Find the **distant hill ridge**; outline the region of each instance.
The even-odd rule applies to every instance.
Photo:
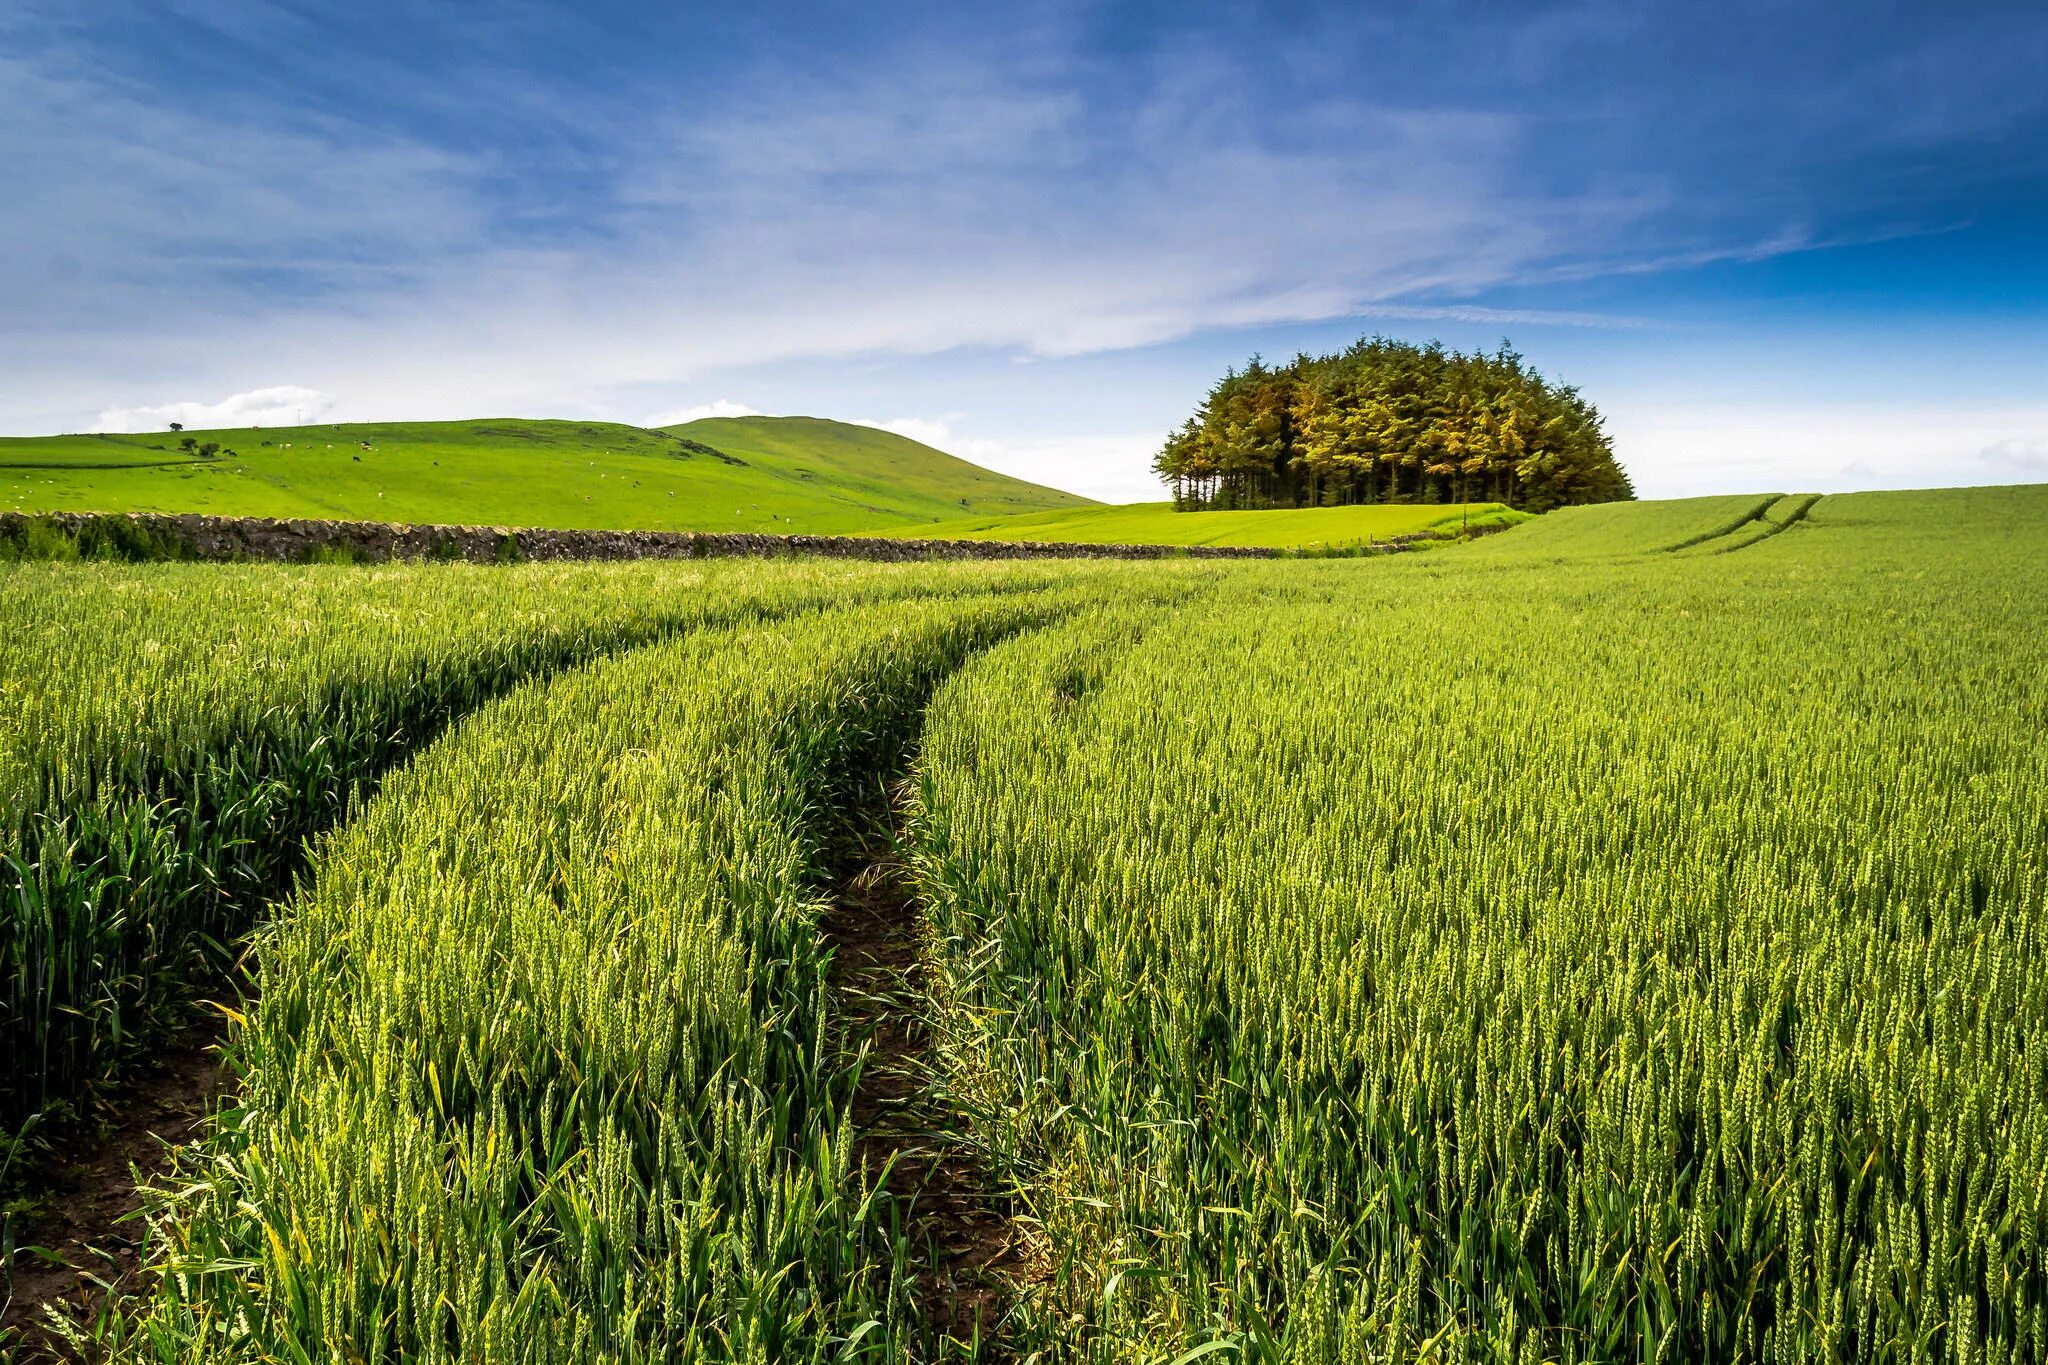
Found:
[[[710,418],[661,429],[593,422],[493,418],[427,423],[367,423],[155,433],[0,438],[0,511],[140,511],[238,516],[627,529],[843,534],[956,519],[1083,507],[1090,500],[995,473],[893,432],[809,417]],[[210,444],[219,449],[210,459],[196,454]]]

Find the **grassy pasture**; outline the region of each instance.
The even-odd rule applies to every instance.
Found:
[[[890,432],[808,418],[713,419],[659,431],[602,423],[511,419],[0,439],[0,511],[198,512],[224,515],[581,528],[832,533],[932,522],[944,517],[1078,506],[1086,500],[993,473]],[[179,452],[185,436],[235,452],[202,460]]]
[[[1005,515],[1093,506],[1088,499],[987,470],[895,433],[858,425],[805,417],[707,418],[662,430],[715,447],[796,486],[827,491],[836,504],[871,516],[910,518]],[[843,530],[866,529],[848,522]]]
[[[1520,521],[1523,516],[1495,503],[1436,505],[1381,505],[1247,511],[1177,512],[1169,502],[1081,507],[1001,516],[952,519],[922,528],[889,530],[878,534],[1021,541],[1259,547],[1286,549],[1340,549],[1425,531],[1454,531],[1469,524],[1490,525]]]

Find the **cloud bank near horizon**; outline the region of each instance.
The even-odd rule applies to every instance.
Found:
[[[127,433],[164,431],[174,422],[193,429],[245,428],[318,424],[336,405],[330,394],[298,386],[280,385],[232,395],[215,403],[188,400],[133,408],[108,408],[86,430],[95,433]]]

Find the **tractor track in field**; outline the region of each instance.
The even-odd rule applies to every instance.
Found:
[[[1804,520],[1822,498],[1820,494],[1774,494],[1750,507],[1737,519],[1668,547],[1660,552],[1684,556],[1687,551],[1718,555],[1734,553],[1775,537]]]
[[[1759,521],[1759,528],[1754,533],[1732,538],[1732,542],[1713,546],[1711,552],[1717,554],[1728,554],[1752,547],[1787,531],[1805,519],[1822,497],[1818,494],[1785,497],[1773,504],[1772,511],[1782,506],[1788,509],[1783,519],[1773,519],[1767,511]]]
[[[1726,539],[1737,534],[1765,517],[1766,513],[1784,498],[1783,494],[1771,494],[1746,509],[1740,517],[1672,545],[1663,547],[1660,553],[1673,554]]]
[[[175,1149],[196,1139],[232,1079],[219,1054],[220,1030],[201,1024],[169,1040],[118,1091],[112,1125],[84,1150],[50,1155],[37,1168],[34,1184],[46,1206],[29,1226],[32,1245],[16,1248],[0,1314],[0,1358],[14,1362],[83,1360],[49,1321],[52,1313],[85,1331],[108,1301],[136,1289],[146,1228],[142,1221],[143,1187],[170,1170]]]
[[[912,1246],[913,1299],[926,1337],[974,1346],[973,1360],[1002,1362],[1001,1329],[1021,1287],[1037,1279],[1035,1253],[957,1137],[958,1118],[932,1096],[936,1051],[931,1047],[920,910],[899,856],[898,785],[885,781],[849,809],[820,890],[828,905],[820,926],[833,953],[830,980],[849,1055],[867,1050],[851,1102],[857,1164],[884,1192]],[[28,1192],[33,1202],[8,1216],[5,1231],[16,1236],[12,1264],[0,1264],[0,1363],[89,1359],[52,1322],[53,1314],[86,1337],[109,1306],[141,1289],[146,1239],[145,1191],[174,1171],[179,1151],[201,1138],[235,1081],[221,1054],[228,1031],[217,1018],[159,1041],[97,1100],[106,1122],[72,1124],[7,1187]],[[469,704],[426,717],[406,749],[355,779],[361,800],[373,797],[386,777],[504,689],[590,663],[587,658],[529,672]],[[322,823],[295,840],[292,877],[308,876],[313,849],[339,822]]]
[[[948,1131],[950,1117],[932,1100],[929,1083],[936,1064],[930,1038],[921,913],[895,845],[899,830],[868,830],[841,858],[822,929],[833,951],[832,985],[847,1028],[848,1050],[868,1049],[852,1101],[856,1159],[865,1176],[899,1201],[912,1247],[925,1250],[927,1271],[913,1293],[927,1330],[956,1342],[980,1346],[980,1360],[1002,1360],[1002,1323],[1020,1287],[1034,1279],[1034,1255],[987,1182]]]
[[[112,1117],[100,1124],[68,1119],[0,1186],[0,1199],[21,1199],[15,1208],[0,1202],[0,1364],[77,1358],[48,1324],[46,1308],[83,1325],[114,1298],[136,1288],[143,1237],[143,1188],[170,1169],[176,1149],[196,1140],[232,1079],[218,1052],[227,1035],[225,1020],[218,1018],[152,1042],[150,1050],[130,1064],[89,1103]],[[483,689],[465,704],[428,709],[394,721],[411,739],[374,766],[343,779],[364,802],[374,797],[386,776],[435,744],[462,721],[511,689],[650,644],[645,640],[610,644],[551,660]],[[348,816],[338,808],[334,815],[287,836],[291,852],[260,896],[261,905],[275,907],[310,870],[314,848]],[[211,987],[225,994],[254,991],[254,984],[232,970]],[[694,625],[661,633],[656,640],[702,628]]]

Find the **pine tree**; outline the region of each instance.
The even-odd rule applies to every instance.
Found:
[[[1633,498],[1632,485],[1615,458],[1597,409],[1573,387],[1550,384],[1504,341],[1496,352],[1459,353],[1434,342],[1424,347],[1375,335],[1334,356],[1299,355],[1286,366],[1272,367],[1255,354],[1242,370],[1231,369],[1213,386],[1197,413],[1168,437],[1153,464],[1181,509],[1333,505],[1367,502],[1493,501],[1539,510],[1562,505]]]

